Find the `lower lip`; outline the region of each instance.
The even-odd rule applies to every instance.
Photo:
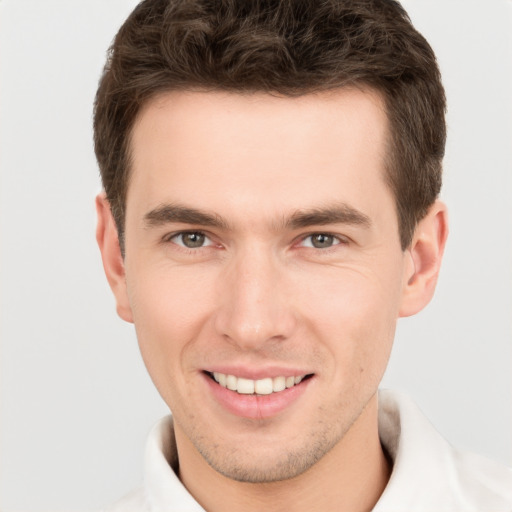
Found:
[[[294,386],[285,390],[267,395],[254,395],[241,394],[223,387],[204,373],[204,378],[216,400],[228,411],[237,416],[252,419],[264,419],[272,417],[280,413],[292,405],[306,390],[314,378],[309,378]]]

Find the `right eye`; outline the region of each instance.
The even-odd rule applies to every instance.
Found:
[[[194,249],[213,245],[213,243],[204,233],[196,231],[189,231],[187,232],[181,232],[176,234],[172,236],[169,240],[178,245],[185,248],[190,249]]]
[[[324,249],[329,248],[340,243],[339,239],[334,236],[330,234],[322,233],[316,233],[306,237],[301,244],[305,247],[310,247],[320,249]]]

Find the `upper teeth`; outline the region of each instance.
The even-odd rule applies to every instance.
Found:
[[[218,372],[214,372],[213,375],[214,379],[222,386],[230,390],[235,391],[241,394],[252,394],[267,395],[276,392],[282,391],[286,388],[289,388],[301,382],[305,375],[299,376],[290,376],[288,377],[280,376],[272,378],[266,378],[258,380],[252,380],[225,374]]]

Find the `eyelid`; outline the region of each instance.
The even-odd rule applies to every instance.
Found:
[[[349,243],[350,239],[346,236],[329,232],[327,231],[318,230],[310,233],[301,235],[298,240],[298,244],[304,247],[312,248],[325,251],[330,248],[335,247],[339,245],[345,245]],[[301,244],[309,238],[310,238],[316,235],[323,235],[331,237],[338,242],[334,243],[331,247],[323,249],[316,248],[311,246],[305,246]]]
[[[217,245],[213,236],[206,231],[201,229],[183,229],[181,230],[165,234],[161,239],[162,243],[167,243],[171,242],[183,249],[194,251],[198,249]],[[324,252],[339,245],[346,245],[351,242],[350,238],[345,235],[337,234],[328,231],[316,230],[299,236],[294,244],[307,248],[311,248],[324,251]],[[195,248],[190,248],[182,243],[177,243],[175,239],[186,234],[193,234],[195,233],[204,235],[206,243],[202,246]],[[332,246],[323,249],[310,246],[304,246],[303,244],[305,240],[316,235],[323,235],[333,237],[335,242]]]
[[[201,248],[208,247],[215,245],[215,244],[211,237],[208,233],[203,230],[197,229],[186,229],[166,234],[162,238],[162,242],[166,243],[171,242],[181,248],[188,250],[196,250]],[[205,236],[205,242],[208,241],[208,243],[206,243],[202,246],[196,248],[192,248],[188,247],[182,243],[175,242],[178,237],[188,234],[200,234]]]

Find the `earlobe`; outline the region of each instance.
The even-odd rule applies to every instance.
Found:
[[[447,207],[440,201],[436,201],[431,207],[426,215],[417,225],[411,245],[408,250],[409,256],[409,264],[405,270],[402,304],[398,315],[404,317],[413,315],[422,310],[432,299],[435,289],[448,233]]]
[[[117,310],[118,315],[124,320],[128,322],[133,322],[132,314],[127,291],[125,275],[125,268],[119,244],[118,234],[114,219],[113,219],[109,203],[104,192],[96,196],[97,225],[96,232],[96,238],[101,254],[105,273],[109,284],[115,297]]]

